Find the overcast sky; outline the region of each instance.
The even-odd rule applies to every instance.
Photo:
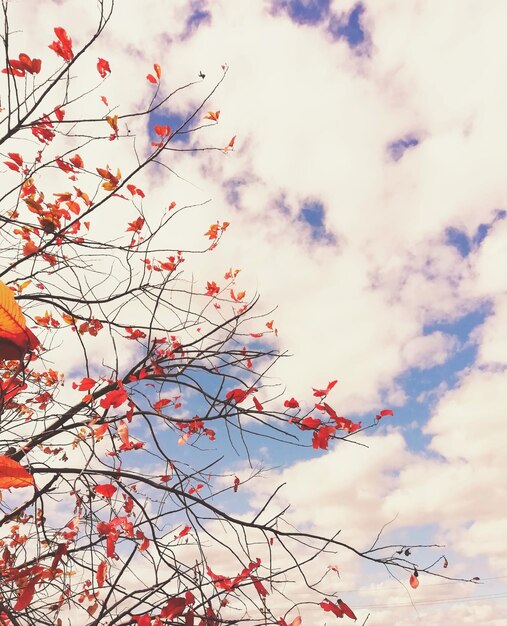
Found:
[[[146,175],[143,186],[181,204],[212,200],[183,221],[185,244],[218,219],[232,223],[217,250],[191,267],[202,281],[219,279],[230,266],[242,268],[240,287],[261,295],[261,309],[271,311],[279,332],[278,347],[292,353],[274,372],[287,386],[287,396],[307,395],[311,388],[339,379],[331,399],[342,414],[369,422],[382,407],[396,412],[371,435],[365,435],[369,450],[337,442],[326,452],[301,456],[267,446],[255,454],[266,465],[278,466],[272,481],[288,483],[281,498],[292,502],[291,521],[302,527],[331,529],[338,525],[349,540],[365,546],[385,523],[392,521],[389,537],[404,541],[446,544],[450,576],[484,578],[484,585],[453,584],[422,576],[419,590],[409,593],[384,571],[370,571],[342,562],[340,585],[361,621],[370,609],[374,626],[445,625],[454,624],[502,626],[507,596],[507,480],[505,471],[507,330],[507,177],[507,81],[505,77],[507,5],[503,0],[395,0],[352,2],[348,0],[217,0],[209,1],[118,0],[115,15],[92,55],[109,59],[113,74],[100,90],[120,112],[147,102],[151,88],[145,78],[156,62],[162,67],[162,84],[167,91],[205,75],[200,83],[178,95],[149,122],[177,125],[221,78],[223,63],[230,69],[208,108],[221,111],[219,124],[202,135],[192,134],[180,146],[224,145],[237,134],[234,153],[212,152],[177,161],[177,177],[161,169]],[[41,42],[52,41],[52,26],[63,25],[76,42],[84,41],[94,18],[93,2],[54,0],[52,21],[40,14],[36,1],[29,19]],[[252,506],[270,490],[267,483],[250,494]],[[243,462],[238,458],[230,467],[240,473]]]

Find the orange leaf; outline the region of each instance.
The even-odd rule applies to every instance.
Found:
[[[213,121],[218,121],[220,114],[220,110],[214,112],[213,111],[209,111],[207,115],[203,118]]]
[[[33,476],[22,466],[16,461],[4,455],[0,455],[0,488],[15,488],[26,487],[34,484]]]
[[[0,280],[0,359],[16,359],[21,360],[27,351],[35,349],[39,343],[34,334],[26,326],[26,321],[20,307],[15,300],[12,291]]]
[[[24,256],[28,256],[37,253],[39,249],[39,247],[35,245],[33,241],[29,240],[28,240],[26,244],[23,247],[23,254]]]
[[[224,149],[224,152],[226,152],[234,147],[235,139],[236,139],[236,135],[232,137],[230,141]]]

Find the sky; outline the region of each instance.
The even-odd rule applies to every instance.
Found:
[[[293,355],[279,362],[271,375],[285,384],[287,397],[303,395],[338,378],[331,400],[343,415],[369,424],[381,408],[393,408],[394,416],[359,438],[368,448],[336,442],[329,450],[311,454],[268,444],[254,451],[255,462],[273,471],[244,494],[246,508],[261,504],[274,484],[287,482],[278,502],[291,504],[290,521],[301,528],[331,530],[338,524],[347,540],[365,546],[387,522],[387,537],[413,543],[443,543],[450,566],[444,574],[461,578],[481,577],[480,586],[421,576],[420,589],[410,591],[386,572],[362,567],[344,557],[337,584],[363,621],[369,611],[374,626],[504,624],[507,583],[505,440],[505,371],[507,363],[507,279],[503,261],[507,252],[507,185],[504,170],[507,154],[507,84],[503,78],[507,43],[503,33],[507,10],[504,1],[366,0],[358,3],[347,0],[225,0],[201,1],[119,0],[112,21],[95,50],[110,61],[113,72],[103,90],[120,111],[147,102],[145,76],[157,62],[162,67],[164,87],[169,90],[197,80],[197,84],[179,93],[147,123],[177,126],[223,76],[222,63],[229,67],[225,78],[209,103],[209,110],[221,110],[220,121],[204,135],[188,133],[179,146],[225,145],[236,134],[235,151],[175,155],[174,174],[158,169],[140,181],[166,199],[189,205],[207,202],[183,218],[175,239],[190,247],[216,219],[232,223],[212,258],[192,260],[191,270],[204,281],[219,278],[229,266],[241,268],[241,289],[261,295],[261,309],[272,312],[279,332],[276,346]],[[80,41],[93,23],[93,10],[77,19],[79,1],[53,1],[54,20]],[[243,458],[230,458],[230,469],[243,477],[250,471]],[[37,33],[41,41],[51,40],[50,23]],[[45,24],[34,2],[32,23]]]

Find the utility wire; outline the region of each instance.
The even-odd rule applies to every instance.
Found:
[[[440,604],[457,603],[472,601],[493,600],[501,600],[507,597],[507,593],[494,594],[477,596],[465,596],[451,599],[429,600],[423,600],[415,601],[412,603],[394,603],[359,605],[354,605],[354,609],[367,609],[365,610],[384,608],[398,608],[407,607],[436,605]]]

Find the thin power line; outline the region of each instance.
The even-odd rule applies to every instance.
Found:
[[[495,594],[476,596],[465,596],[451,599],[427,600],[414,601],[413,603],[400,603],[360,605],[354,605],[354,608],[361,609],[396,608],[419,606],[424,606],[451,603],[458,603],[471,601],[494,600],[501,600],[507,597],[507,593],[498,593],[500,594]]]
[[[437,583],[425,583],[424,587],[442,586],[446,585],[469,584],[471,583],[468,581],[458,580],[460,581],[449,581]],[[393,591],[397,591],[401,588],[398,586],[396,587],[380,587],[373,589],[367,589],[367,593],[376,592]],[[478,581],[474,581],[474,584],[483,583],[490,581],[498,580],[503,579],[507,579],[507,576],[495,576],[497,577],[482,578]],[[361,592],[365,592],[365,588],[357,588],[353,589],[340,589],[340,593],[344,592],[349,593]]]

